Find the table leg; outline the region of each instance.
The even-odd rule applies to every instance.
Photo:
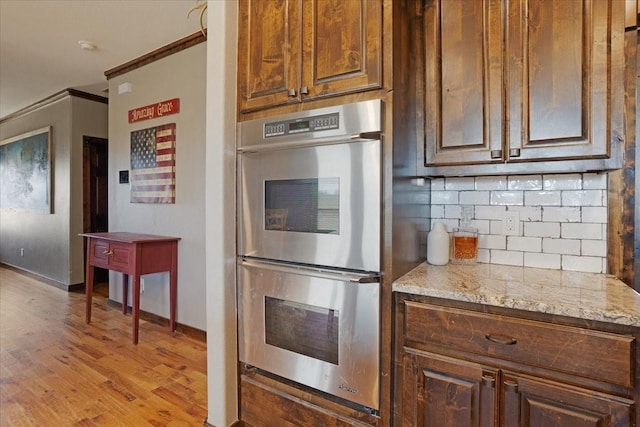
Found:
[[[86,301],[86,317],[87,323],[91,323],[91,306],[93,298],[93,266],[87,262],[87,271],[85,275],[85,283],[84,285]]]
[[[123,295],[122,310],[123,314],[127,314],[128,303],[129,275],[125,273],[123,273]]]
[[[170,273],[170,331],[173,332],[176,330],[176,317],[177,295],[177,243],[174,243],[172,249],[172,263]]]
[[[133,344],[137,344],[138,342],[139,311],[140,297],[140,274],[133,274],[133,279],[132,302],[132,311],[133,333]]]

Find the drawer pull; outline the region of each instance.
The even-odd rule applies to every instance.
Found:
[[[487,340],[488,340],[495,343],[503,345],[514,345],[517,343],[517,339],[504,336],[495,336],[490,334],[486,334],[485,336]]]
[[[108,250],[110,251],[103,251],[103,255],[109,256],[113,255],[113,250]]]

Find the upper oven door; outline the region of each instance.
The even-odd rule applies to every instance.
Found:
[[[309,146],[252,152],[241,152],[239,158],[239,254],[245,256],[366,271],[380,271],[381,163],[381,141],[357,138],[329,145]]]

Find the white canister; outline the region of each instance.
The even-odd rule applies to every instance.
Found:
[[[434,222],[432,229],[428,234],[427,241],[427,263],[434,265],[445,265],[449,262],[450,254],[449,252],[450,238],[443,223],[441,222]]]

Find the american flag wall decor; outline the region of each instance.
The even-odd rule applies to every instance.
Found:
[[[130,181],[131,189],[130,194],[132,203],[175,203],[175,143],[176,127],[175,123],[163,125],[131,132],[131,166]]]

